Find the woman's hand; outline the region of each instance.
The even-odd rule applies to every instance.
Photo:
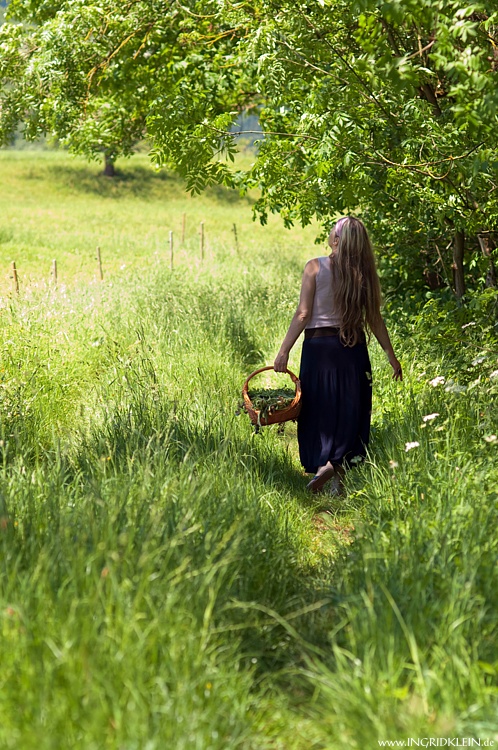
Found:
[[[403,377],[402,372],[402,368],[400,362],[394,356],[389,359],[389,361],[393,369],[393,379],[402,381]]]
[[[378,316],[374,321],[368,321],[370,329],[377,339],[383,350],[384,350],[393,369],[393,379],[402,380],[402,368],[400,363],[395,356],[388,332],[382,317]]]
[[[288,359],[288,354],[283,354],[279,352],[276,357],[274,363],[274,372],[281,372],[285,373],[287,369]]]

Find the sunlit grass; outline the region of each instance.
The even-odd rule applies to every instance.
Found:
[[[312,243],[282,247],[280,228],[246,257],[215,245],[203,265],[178,267],[173,274],[161,263],[144,264],[140,274],[120,273],[91,284],[91,267],[79,284],[76,270],[68,286],[24,285],[20,295],[3,295],[1,312],[0,433],[0,625],[1,633],[0,746],[11,749],[52,748],[260,748],[292,750],[378,747],[378,739],[473,736],[492,739],[497,734],[496,595],[497,440],[498,361],[489,340],[487,359],[474,365],[479,325],[467,329],[456,360],[447,320],[444,335],[397,317],[390,324],[405,371],[404,384],[393,382],[381,351],[372,343],[375,400],[369,460],[349,473],[345,498],[309,498],[296,453],[295,425],[254,434],[246,415],[235,416],[242,383],[252,369],[272,361],[295,306],[302,261],[314,254]],[[140,195],[79,196],[77,187],[61,184],[59,206],[68,206],[66,218],[105,202],[109,216],[150,216]],[[62,155],[30,156],[39,184],[28,202],[54,190],[59,158],[76,181],[88,179],[87,167]],[[244,202],[220,209],[218,228],[233,221],[243,227]],[[34,247],[46,249],[50,221],[44,216]],[[138,190],[163,191],[162,185],[135,175]],[[50,250],[63,254],[71,244],[55,233]],[[50,256],[31,260],[34,280]],[[138,245],[141,230],[137,217],[128,236]],[[299,345],[292,354],[291,369],[299,370]],[[19,185],[30,195],[26,175],[18,174]],[[26,208],[19,207],[19,237]]]
[[[7,293],[12,287],[9,268],[11,261],[16,261],[21,285],[49,282],[53,260],[57,260],[59,283],[87,282],[99,278],[96,250],[100,246],[105,277],[108,281],[134,272],[139,278],[149,266],[170,265],[170,231],[173,232],[173,263],[175,267],[187,267],[196,273],[201,261],[201,221],[204,225],[204,257],[206,262],[239,262],[241,271],[253,276],[261,249],[273,245],[301,265],[314,252],[313,243],[317,228],[285,230],[279,216],[272,216],[265,227],[253,221],[251,196],[240,198],[237,192],[223,188],[212,188],[199,197],[186,194],[182,180],[170,173],[153,169],[146,154],[137,154],[131,159],[118,162],[118,176],[112,179],[102,176],[100,165],[86,162],[61,151],[9,151],[0,151],[1,189],[0,194],[0,262],[4,270],[0,274],[1,290]]]

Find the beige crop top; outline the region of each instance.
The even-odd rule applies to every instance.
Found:
[[[306,329],[328,326],[339,327],[341,320],[334,308],[334,295],[333,290],[332,267],[330,256],[318,257],[319,267],[316,276],[315,283],[316,285],[311,318],[306,327]]]

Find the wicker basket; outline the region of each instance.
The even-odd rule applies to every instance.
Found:
[[[254,408],[249,396],[248,391],[249,381],[256,375],[264,371],[273,370],[273,366],[266,366],[255,371],[248,377],[243,386],[242,395],[244,404],[244,408],[248,414],[253,424],[262,426],[294,420],[298,417],[301,407],[301,386],[300,381],[295,374],[288,370],[286,370],[295,385],[295,395],[293,401],[286,408],[272,412],[266,416],[261,416],[260,411]]]

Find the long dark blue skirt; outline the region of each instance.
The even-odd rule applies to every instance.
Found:
[[[298,441],[301,462],[306,472],[315,474],[318,468],[329,462],[347,465],[352,459],[365,457],[369,438],[372,400],[372,381],[370,361],[366,344],[360,343],[353,347],[343,346],[338,334],[305,339],[302,350],[300,377],[302,388],[302,406],[298,421]]]

